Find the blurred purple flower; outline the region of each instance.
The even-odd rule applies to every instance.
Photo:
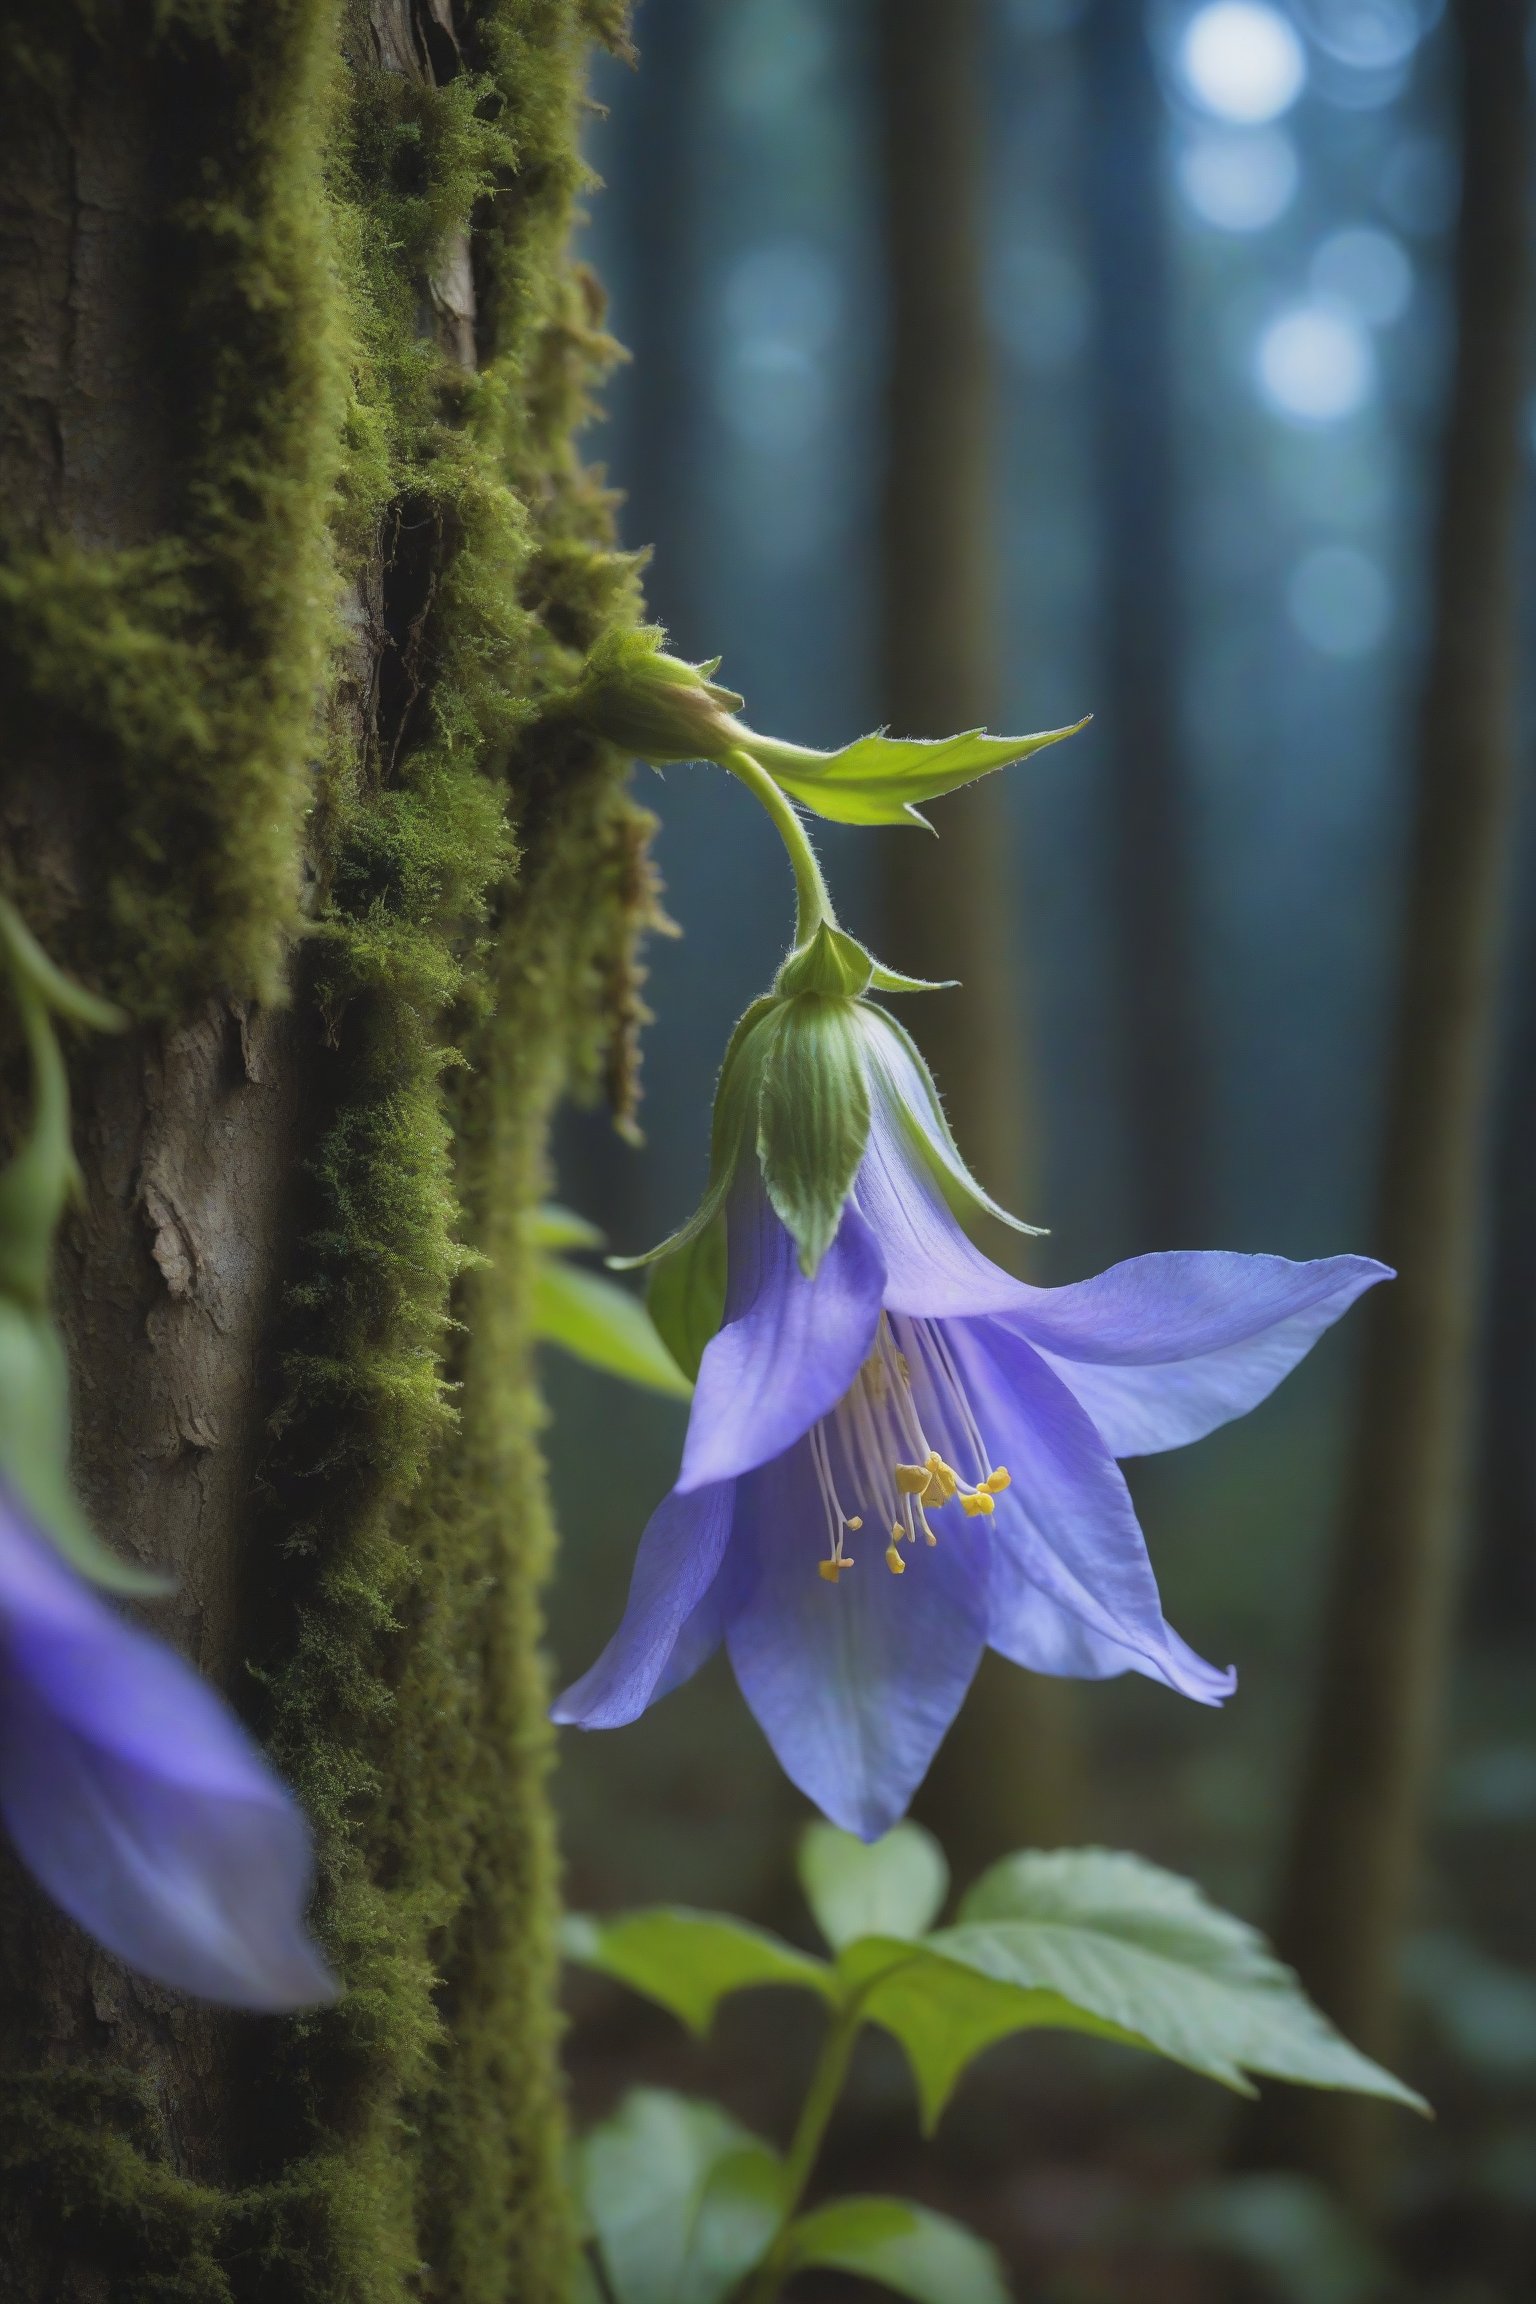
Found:
[[[303,1925],[313,1868],[307,1826],[295,1803],[223,1703],[176,1653],[107,1606],[0,1493],[0,1813],[23,1860],[45,1889],[76,1921],[128,1964],[165,1984],[236,2007],[275,2012],[334,1998],[335,1985]]]
[[[703,1354],[679,1478],[642,1537],[623,1623],[599,1660],[556,1704],[555,1719],[591,1728],[622,1726],[690,1676],[724,1640],[742,1691],[788,1775],[837,1825],[873,1839],[899,1819],[958,1709],[986,1646],[1039,1672],[1095,1679],[1137,1670],[1202,1703],[1220,1704],[1236,1676],[1205,1663],[1169,1628],[1129,1493],[1114,1459],[1189,1443],[1258,1404],[1385,1267],[1359,1256],[1304,1263],[1218,1252],[1144,1255],[1071,1287],[1028,1287],[985,1259],[961,1230],[940,1187],[955,1158],[918,1065],[882,1036],[868,1146],[834,1244],[809,1280],[749,1158],[731,1190],[726,1321]]]

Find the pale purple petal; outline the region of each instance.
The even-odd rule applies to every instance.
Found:
[[[277,2011],[333,1998],[335,1986],[303,1926],[313,1873],[308,1832],[300,1811],[228,1710],[177,1654],[103,1603],[9,1507],[0,1506],[0,1811],[23,1860],[58,1903],[114,1953],[164,1983],[234,2006]]]
[[[730,1481],[685,1496],[674,1489],[656,1509],[640,1541],[624,1618],[598,1661],[556,1701],[551,1714],[556,1721],[593,1729],[622,1726],[636,1719],[656,1697],[679,1684],[685,1673],[669,1671],[679,1642],[716,1581],[730,1536],[735,1490]],[[709,1651],[685,1640],[684,1655],[693,1654],[695,1669]]]
[[[787,1774],[833,1822],[865,1839],[875,1839],[901,1817],[966,1693],[984,1647],[987,1628],[988,1543],[978,1524],[946,1513],[944,1535],[935,1549],[920,1544],[906,1553],[906,1573],[894,1577],[884,1563],[884,1531],[871,1525],[847,1540],[857,1562],[834,1586],[817,1573],[827,1543],[809,1448],[799,1447],[741,1483],[735,1544],[742,1554],[742,1596],[727,1629],[728,1648],[741,1690]]]
[[[1153,1678],[1197,1701],[1218,1705],[1235,1690],[1235,1673],[1207,1664],[1166,1626],[1161,1654],[1155,1659],[1097,1632],[1040,1588],[1018,1577],[1010,1578],[1006,1603],[994,1602],[991,1645],[1015,1664],[1045,1675],[1099,1680],[1132,1671]]]
[[[945,1332],[994,1463],[1006,1465],[1012,1480],[987,1527],[994,1543],[988,1643],[1019,1661],[1040,1636],[1038,1594],[1080,1623],[1090,1635],[1129,1653],[1117,1670],[1135,1666],[1202,1702],[1218,1701],[1231,1690],[1232,1679],[1199,1662],[1167,1626],[1147,1550],[1125,1482],[1094,1426],[1065,1385],[1026,1344],[998,1322],[946,1323]]]
[[[886,1270],[884,1301],[889,1310],[936,1318],[1006,1312],[1021,1307],[1035,1293],[986,1258],[967,1236],[914,1145],[908,1124],[878,1094],[873,1101],[869,1141],[855,1186],[854,1202],[876,1237]]]
[[[684,1494],[749,1471],[783,1452],[841,1399],[870,1349],[878,1321],[885,1274],[879,1247],[859,1213],[850,1206],[813,1279],[800,1271],[793,1242],[757,1184],[733,1197],[729,1239],[730,1285],[726,1323],[703,1352],[677,1487]]]
[[[1270,1394],[1317,1340],[1365,1290],[1391,1274],[1372,1259],[1344,1256],[1308,1263],[1226,1253],[1175,1252],[1142,1256],[1073,1286],[1028,1292],[1030,1301],[1007,1321],[1044,1356],[1087,1410],[1114,1456],[1136,1455],[1186,1444],[1250,1410]]]

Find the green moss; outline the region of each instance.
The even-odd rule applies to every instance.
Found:
[[[611,549],[609,504],[571,445],[608,346],[593,288],[569,263],[582,74],[591,37],[621,38],[620,10],[559,0],[489,0],[459,13],[463,70],[441,89],[377,69],[361,5],[336,30],[327,7],[211,0],[160,12],[180,72],[219,89],[199,192],[178,222],[200,253],[189,310],[220,350],[204,361],[179,534],[114,556],[29,537],[0,576],[6,676],[43,744],[101,741],[102,927],[82,955],[154,1015],[223,987],[270,991],[294,945],[302,863],[314,884],[290,989],[304,1033],[311,1140],[262,1513],[268,1542],[255,1649],[266,1733],[316,1823],[322,1928],[349,1989],[335,2008],[269,2031],[231,2190],[178,2177],[151,2107],[100,2073],[41,2076],[0,2115],[45,2222],[115,2267],[110,2293],[222,2304],[561,2304],[573,2259],[557,2069],[553,1852],[538,1594],[553,1543],[538,1449],[521,1213],[543,1196],[546,1123],[561,1091],[608,1079],[628,1109],[639,998],[633,943],[655,915],[644,819],[622,794],[624,764],[545,711],[606,625],[639,615],[634,566]],[[438,348],[429,285],[447,243],[474,233],[480,367],[470,375]],[[347,643],[348,623],[387,636],[377,684]],[[85,2138],[101,2122],[112,2143],[92,2172]]]

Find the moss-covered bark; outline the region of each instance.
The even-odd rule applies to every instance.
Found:
[[[537,1594],[550,1546],[528,1361],[521,1215],[541,1194],[545,1123],[563,1087],[628,1072],[633,938],[646,919],[645,826],[622,794],[622,763],[542,715],[600,629],[635,613],[634,584],[571,442],[604,348],[593,294],[568,257],[586,47],[622,36],[618,8],[595,0],[6,0],[0,132],[0,684],[4,877],[51,948],[128,1003],[133,1033],[79,1068],[87,1192],[60,1280],[76,1360],[81,1478],[105,1532],[181,1573],[171,1628],[259,1724],[314,1817],[321,1851],[320,1923],[349,1991],[317,2018],[231,2023],[127,1977],[8,1874],[0,1904],[0,2267],[17,2297],[378,2304],[402,2297],[554,2304],[570,2263],[552,2009],[554,1898]]]

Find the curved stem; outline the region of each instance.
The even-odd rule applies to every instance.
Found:
[[[776,2304],[788,2269],[788,2233],[808,2182],[847,2073],[852,2048],[861,2022],[861,1995],[839,2010],[832,2020],[800,2114],[785,2163],[786,2191],[779,2232],[745,2295],[744,2304]]]
[[[736,747],[720,756],[720,762],[753,793],[772,820],[785,846],[794,873],[798,907],[796,945],[805,944],[821,925],[836,926],[836,918],[830,895],[817,858],[801,818],[778,785],[749,751]]]

